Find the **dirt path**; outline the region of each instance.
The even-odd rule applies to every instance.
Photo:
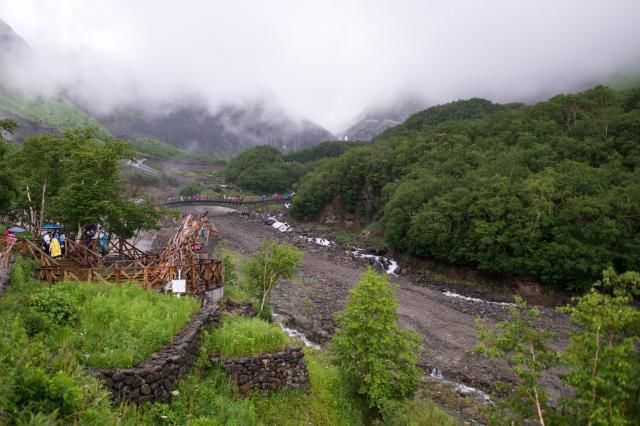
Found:
[[[258,249],[265,238],[284,240],[296,245],[306,252],[301,268],[295,280],[278,284],[272,299],[275,310],[285,316],[291,325],[303,332],[312,340],[322,344],[328,341],[334,330],[333,315],[343,307],[349,290],[359,279],[368,266],[364,260],[354,258],[350,252],[335,246],[323,247],[300,237],[294,229],[289,232],[280,232],[259,219],[235,214],[217,215],[211,211],[212,220],[221,232],[221,237],[230,249],[249,255]],[[402,325],[413,328],[423,336],[420,364],[428,374],[435,368],[440,369],[445,379],[451,380],[491,392],[493,383],[497,380],[511,380],[505,364],[476,356],[473,351],[477,343],[475,318],[479,317],[488,322],[503,320],[508,316],[506,307],[499,304],[471,301],[459,298],[445,296],[441,290],[435,287],[414,284],[413,276],[389,276],[391,282],[397,285],[396,293],[399,300],[399,314]],[[567,318],[548,308],[541,307],[541,326],[560,334],[553,344],[560,346],[564,345],[569,327]],[[550,376],[545,378],[551,396],[557,395],[562,389],[556,377]]]

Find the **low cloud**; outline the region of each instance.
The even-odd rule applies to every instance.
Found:
[[[1,0],[0,17],[28,42],[32,55],[2,66],[4,76],[12,85],[36,93],[54,93],[62,89],[100,113],[135,103],[162,109],[197,100],[212,110],[223,104],[269,99],[295,116],[308,118],[336,132],[369,105],[392,102],[403,93],[420,97],[433,104],[477,95],[499,101],[536,100],[558,92],[577,89],[615,74],[640,70],[640,3],[636,0],[614,0],[606,2],[588,0],[542,1],[399,1],[353,0],[316,2],[303,0],[247,1],[207,1],[187,0],[180,2],[137,0],[85,1]]]

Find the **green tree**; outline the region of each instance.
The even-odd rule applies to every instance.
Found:
[[[476,348],[476,353],[495,358],[505,359],[518,381],[513,393],[508,400],[508,407],[523,420],[536,419],[541,426],[546,425],[545,420],[548,416],[546,393],[539,383],[540,375],[555,364],[557,359],[556,353],[549,349],[546,341],[551,337],[551,333],[542,331],[534,327],[534,322],[539,316],[539,311],[535,309],[528,309],[526,303],[520,296],[516,296],[516,306],[509,308],[511,319],[501,322],[492,327],[478,320],[479,335],[480,343]],[[503,389],[505,384],[499,384]]]
[[[222,258],[223,272],[223,281],[225,285],[234,286],[239,284],[238,276],[237,274],[235,265],[232,258],[228,255],[224,255]]]
[[[417,333],[399,327],[397,310],[398,302],[386,277],[369,269],[355,287],[351,290],[344,310],[337,318],[339,326],[331,342],[331,348],[339,368],[355,380],[360,394],[364,395],[369,405],[383,411],[395,401],[411,397],[415,392],[421,375],[416,365],[418,357],[419,339]]]
[[[159,213],[150,202],[136,203],[122,196],[119,172],[121,159],[131,158],[134,153],[127,142],[108,139],[99,139],[93,129],[79,129],[65,132],[62,136],[43,135],[30,138],[13,152],[13,166],[20,171],[18,182],[18,195],[15,205],[17,211],[27,211],[27,220],[35,232],[39,229],[45,219],[60,222],[69,230],[79,229],[89,223],[99,224],[122,237],[129,238],[139,229],[148,229],[155,226]]]
[[[248,282],[255,295],[259,301],[259,314],[263,311],[266,305],[269,301],[272,290],[279,280],[292,278],[295,272],[300,265],[303,255],[301,251],[290,245],[286,244],[279,244],[269,240],[264,241],[261,249],[248,261],[244,267],[244,271]]]
[[[243,189],[260,193],[271,193],[289,190],[294,182],[304,173],[304,167],[297,163],[285,161],[281,152],[272,146],[266,145],[260,145],[246,150],[230,161],[225,169],[225,179],[236,184]]]
[[[0,212],[4,212],[8,208],[16,190],[15,176],[11,166],[8,161],[7,154],[11,147],[10,143],[4,139],[3,132],[12,133],[18,125],[14,121],[7,119],[0,119]]]
[[[181,189],[179,194],[182,196],[193,196],[201,193],[204,189],[199,183],[195,182],[186,185]]]
[[[574,419],[576,424],[599,425],[635,425],[640,417],[640,407],[638,401],[640,394],[640,354],[637,349],[640,342],[640,311],[630,304],[634,295],[640,294],[640,273],[628,272],[619,275],[611,268],[604,272],[602,280],[587,294],[577,299],[575,304],[561,309],[569,314],[577,327],[577,331],[573,333],[568,347],[562,355],[562,361],[570,370],[563,378],[574,390],[574,396],[566,401],[570,418]]]

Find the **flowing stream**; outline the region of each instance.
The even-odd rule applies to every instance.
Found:
[[[452,381],[445,379],[440,369],[438,368],[433,368],[430,377],[448,386],[453,388],[458,393],[464,395],[471,395],[478,400],[490,404],[494,404],[490,396],[486,393],[476,388],[460,383]]]
[[[295,329],[288,327],[282,323],[280,314],[273,313],[273,318],[283,331],[289,336],[296,339],[301,341],[306,346],[317,350],[321,350],[321,347],[317,344],[312,342],[301,332]]]
[[[516,303],[490,301],[478,298],[470,297],[459,294],[448,290],[444,290],[443,295],[447,297],[457,298],[476,303],[485,303],[503,306],[516,306]]]

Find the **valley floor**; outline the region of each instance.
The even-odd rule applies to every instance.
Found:
[[[229,249],[248,256],[258,249],[264,239],[271,238],[287,241],[304,249],[305,254],[300,271],[292,281],[279,284],[273,295],[274,310],[288,320],[290,325],[304,332],[310,339],[322,344],[326,343],[332,335],[334,327],[333,315],[343,308],[349,290],[360,278],[367,265],[354,258],[350,252],[335,246],[325,247],[308,242],[297,234],[294,229],[289,232],[280,232],[257,217],[248,217],[236,213],[218,214],[211,212],[213,221],[220,231],[223,244]],[[425,380],[432,381],[431,374],[436,369],[440,370],[444,380],[477,388],[491,394],[496,380],[511,381],[506,364],[474,355],[474,346],[478,343],[475,320],[478,316],[483,320],[491,323],[508,318],[507,306],[500,304],[475,301],[446,296],[440,288],[423,284],[417,277],[389,275],[390,281],[397,285],[396,293],[400,303],[399,312],[402,325],[413,328],[423,336],[420,365],[425,373]],[[541,312],[540,327],[558,334],[552,343],[558,347],[564,347],[570,327],[567,317],[547,307],[539,307]],[[564,392],[559,379],[553,374],[543,378],[552,400]],[[465,387],[458,387],[458,391],[464,393]]]

